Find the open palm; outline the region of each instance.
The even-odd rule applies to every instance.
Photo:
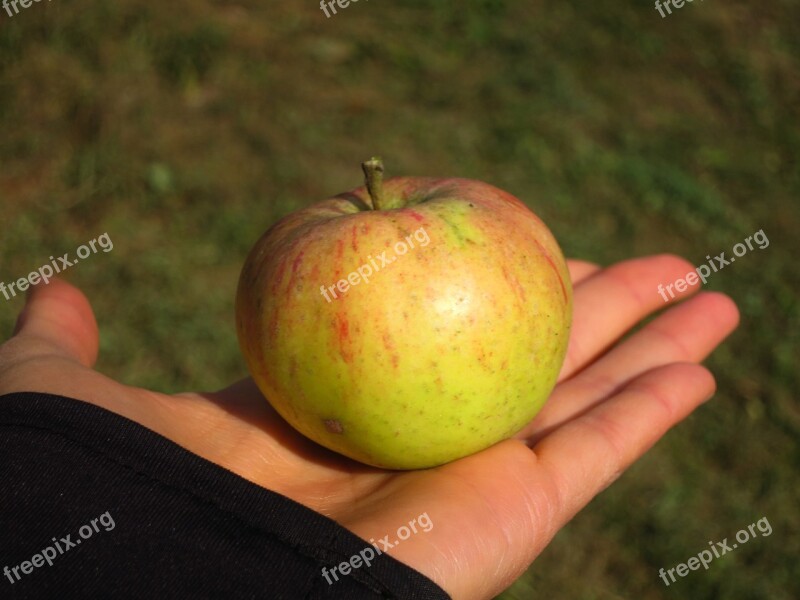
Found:
[[[714,393],[714,379],[708,371],[697,364],[736,327],[739,312],[723,294],[703,293],[669,310],[623,341],[617,341],[647,315],[665,306],[655,288],[684,276],[691,268],[687,262],[669,255],[626,261],[604,269],[574,260],[569,264],[575,292],[575,316],[567,357],[558,385],[542,412],[517,436],[474,455],[437,468],[399,473],[368,467],[330,452],[298,435],[271,408],[249,378],[218,392],[167,395],[117,383],[92,369],[98,350],[98,331],[90,305],[79,290],[59,280],[34,288],[12,338],[0,348],[0,394],[22,391],[48,392],[91,402],[144,425],[197,454],[261,486],[280,493],[326,515],[363,538],[379,540],[425,512],[434,526],[392,547],[387,553],[432,578],[455,598],[490,598],[506,587],[536,558],[560,528],[673,426]]]

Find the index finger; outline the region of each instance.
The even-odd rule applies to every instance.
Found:
[[[658,286],[684,277],[688,271],[693,270],[688,262],[676,256],[668,255],[660,255],[627,260],[594,272],[577,283],[574,288],[574,306],[573,323],[566,358],[559,377],[559,381],[569,378],[589,364],[629,330],[651,313],[667,306],[673,301],[665,302],[658,291]],[[679,299],[691,295],[700,288],[697,284],[675,298]]]

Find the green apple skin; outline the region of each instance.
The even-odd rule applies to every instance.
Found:
[[[475,453],[515,434],[537,414],[553,389],[567,350],[572,311],[572,289],[562,250],[545,224],[517,198],[488,184],[472,180],[398,177],[383,181],[383,210],[376,210],[365,186],[288,215],[269,229],[254,246],[242,270],[236,298],[237,331],[243,355],[256,384],[277,412],[298,431],[325,447],[366,464],[389,469],[417,469],[435,466]],[[373,259],[379,267],[381,252],[394,260],[347,290],[325,299],[320,287],[333,285]],[[396,256],[395,245],[410,235],[415,247]]]

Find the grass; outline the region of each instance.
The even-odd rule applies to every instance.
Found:
[[[285,213],[360,184],[359,161],[381,154],[392,174],[459,175],[492,182],[522,198],[548,222],[568,255],[608,263],[636,255],[674,251],[698,265],[762,228],[771,243],[712,276],[707,287],[731,294],[743,312],[741,329],[707,362],[719,380],[718,397],[666,437],[656,448],[569,524],[504,598],[706,598],[787,600],[800,596],[795,563],[800,550],[797,475],[800,464],[797,353],[799,268],[794,257],[800,191],[800,10],[791,0],[750,3],[693,2],[664,19],[649,5],[564,2],[549,5],[507,1],[359,3],[326,20],[314,3],[219,3],[200,0],[163,3],[56,0],[35,5],[10,19],[0,11],[0,282],[16,279],[107,231],[115,246],[68,271],[94,303],[101,329],[100,370],[125,382],[169,391],[218,388],[246,373],[235,341],[232,306],[236,280],[246,252],[261,232]],[[656,575],[764,516],[775,530],[667,588]],[[7,335],[22,304],[19,298],[0,302],[0,329]]]

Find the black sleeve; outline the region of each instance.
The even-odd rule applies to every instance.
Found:
[[[267,598],[271,599],[366,598],[445,599],[449,596],[428,578],[384,554],[329,583],[321,571],[360,554],[371,545],[329,519],[285,497],[259,487],[123,417],[81,401],[40,393],[22,393],[0,396],[0,570],[0,598]]]

